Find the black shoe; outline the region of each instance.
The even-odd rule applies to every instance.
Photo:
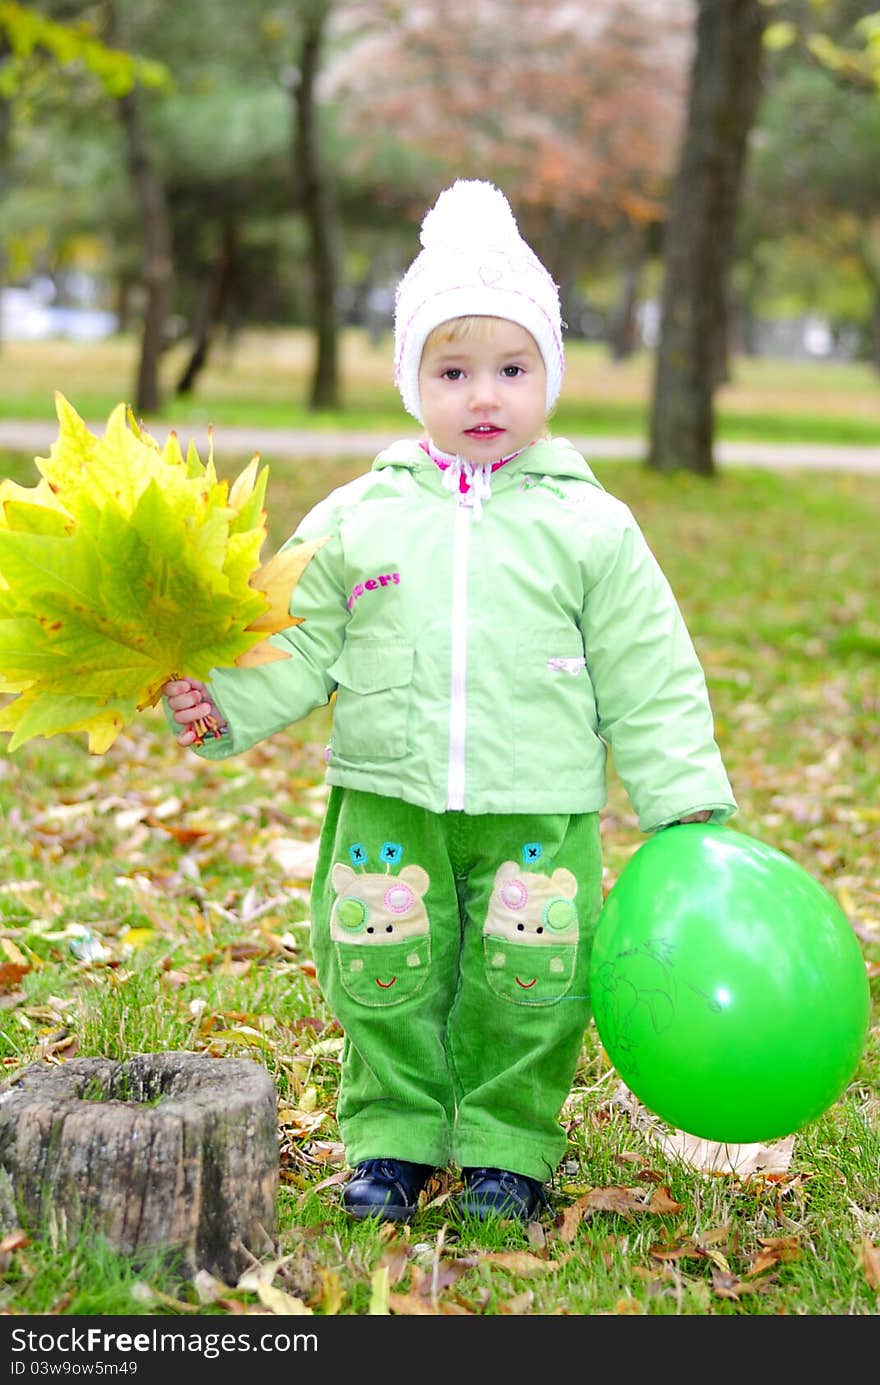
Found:
[[[354,1171],[342,1194],[342,1202],[348,1213],[359,1219],[375,1215],[384,1221],[399,1221],[411,1219],[417,1208],[419,1193],[427,1184],[433,1172],[432,1166],[385,1158],[377,1158],[361,1162]]]
[[[457,1206],[462,1213],[481,1220],[494,1216],[518,1219],[525,1222],[533,1219],[539,1210],[550,1206],[542,1183],[524,1175],[492,1167],[462,1168],[465,1189],[457,1200]]]

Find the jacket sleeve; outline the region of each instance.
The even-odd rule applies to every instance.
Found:
[[[616,770],[626,790],[642,831],[650,833],[692,812],[711,809],[713,822],[725,822],[736,810],[736,804],[714,735],[714,726],[704,672],[668,582],[628,507],[619,505],[621,523],[596,541],[601,551],[586,598],[581,627],[598,709],[598,733],[610,748]]]
[[[284,548],[327,533],[328,540],[307,563],[293,591],[290,613],[301,621],[270,637],[269,642],[286,657],[257,666],[212,669],[209,685],[211,695],[230,729],[217,739],[208,739],[196,752],[206,759],[220,759],[243,752],[328,702],[337,684],[326,672],[341,653],[349,614],[343,577],[343,555],[337,517],[325,501],[306,517]]]

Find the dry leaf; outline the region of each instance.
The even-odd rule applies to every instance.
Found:
[[[501,1314],[510,1315],[523,1315],[529,1313],[534,1301],[534,1292],[530,1290],[525,1290],[501,1304],[499,1310]]]
[[[578,1201],[563,1209],[562,1213],[557,1217],[555,1222],[558,1232],[558,1237],[563,1243],[570,1244],[575,1238],[579,1225],[583,1219],[584,1207],[582,1203]]]
[[[320,1268],[319,1271],[322,1287],[320,1304],[324,1315],[339,1315],[344,1299],[344,1293],[339,1276],[336,1271]]]
[[[686,1204],[678,1202],[672,1199],[667,1186],[655,1188],[647,1207],[647,1211],[660,1215],[665,1215],[679,1212],[683,1210]]]
[[[759,1238],[762,1249],[758,1252],[748,1275],[756,1275],[762,1273],[777,1264],[789,1262],[798,1258],[800,1254],[800,1246],[795,1236],[773,1238]]]
[[[260,1281],[257,1285],[257,1293],[260,1300],[273,1314],[282,1315],[313,1315],[313,1310],[304,1303],[302,1299],[292,1296],[270,1284]]]
[[[26,1247],[30,1242],[27,1233],[19,1228],[17,1228],[5,1234],[0,1242],[0,1254],[7,1254]]]
[[[880,1249],[866,1238],[860,1249],[860,1260],[868,1283],[873,1290],[880,1290]]]
[[[13,941],[3,936],[0,940],[0,947],[10,962],[25,969],[29,969],[30,965],[27,958]]]
[[[328,540],[328,536],[284,548],[262,565],[249,579],[249,583],[269,600],[269,608],[249,624],[249,630],[275,633],[293,624],[300,624],[300,620],[291,620],[289,610],[292,591],[310,560]]]
[[[387,1311],[396,1315],[419,1316],[432,1316],[439,1314],[439,1309],[433,1306],[428,1299],[417,1293],[402,1294],[395,1292],[389,1292],[386,1299]]]
[[[713,1266],[712,1273],[712,1288],[716,1296],[737,1301],[745,1294],[762,1292],[769,1287],[769,1281],[754,1282],[750,1283],[740,1279],[730,1271]]]
[[[480,1261],[498,1265],[519,1274],[526,1274],[551,1270],[555,1267],[554,1262],[541,1258],[528,1252],[509,1252],[500,1251],[485,1253],[479,1257]]]
[[[371,1279],[371,1297],[368,1313],[372,1316],[389,1315],[389,1274],[387,1266],[380,1265],[373,1272]]]
[[[0,991],[14,991],[23,976],[31,971],[31,966],[27,964],[21,965],[17,963],[0,963]]]
[[[613,1312],[617,1315],[641,1315],[643,1311],[641,1306],[638,1301],[631,1298],[624,1298],[616,1301]]]
[[[691,1239],[687,1238],[678,1242],[670,1243],[659,1243],[650,1248],[650,1256],[663,1261],[671,1261],[688,1258],[706,1259],[706,1251]]]
[[[578,1200],[585,1208],[610,1212],[625,1216],[634,1213],[644,1213],[648,1208],[646,1203],[645,1192],[641,1189],[636,1189],[615,1185],[592,1189]]]
[[[739,1177],[786,1173],[792,1160],[795,1139],[793,1135],[774,1143],[733,1144],[708,1141],[677,1130],[671,1136],[658,1130],[649,1134],[650,1138],[660,1145],[666,1155],[675,1158],[697,1170],[710,1173],[733,1174]]]

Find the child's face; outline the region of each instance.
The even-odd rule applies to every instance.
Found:
[[[505,319],[486,318],[476,331],[454,340],[445,339],[442,328],[427,341],[420,364],[419,385],[422,415],[429,437],[440,450],[478,464],[492,463],[533,443],[543,432],[546,414],[546,370],[534,337],[521,326]]]

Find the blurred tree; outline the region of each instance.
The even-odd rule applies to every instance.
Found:
[[[5,195],[11,182],[10,168],[13,125],[24,107],[28,112],[43,90],[60,91],[82,87],[84,76],[94,91],[117,98],[141,85],[162,86],[167,80],[167,72],[159,64],[102,43],[87,26],[61,21],[76,18],[77,7],[63,6],[61,19],[42,12],[38,7],[5,0],[0,5],[0,201]],[[6,259],[5,247],[0,247],[0,287],[5,277]]]
[[[829,273],[828,260],[833,259],[837,276],[854,265],[865,284],[870,307],[865,332],[874,366],[880,371],[880,135],[880,15],[873,0],[774,0],[775,21],[767,30],[771,81],[749,179],[750,247],[753,257],[769,261],[768,242],[790,239],[799,245],[812,241],[814,259]]]
[[[856,86],[838,81],[833,73],[795,63],[775,83],[767,99],[760,135],[749,175],[749,202],[754,239],[759,243],[790,237],[814,242],[814,257],[821,262],[831,244],[838,262],[857,266],[867,288],[871,309],[867,328],[871,339],[873,364],[880,369],[880,101],[867,98]]]
[[[758,103],[765,10],[760,0],[699,0],[696,49],[692,69],[687,125],[666,226],[660,338],[657,351],[653,386],[648,466],[661,471],[683,469],[706,475],[714,474],[714,393],[725,369],[728,313],[727,296],[739,196],[749,133]]]
[[[324,57],[332,0],[300,0],[296,6],[298,25],[296,64],[286,72],[295,110],[293,156],[296,202],[301,206],[308,231],[312,284],[313,324],[316,336],[316,357],[309,402],[311,409],[336,408],[341,403],[338,359],[339,229],[333,194],[331,174],[323,154],[319,129],[318,82]]]
[[[773,18],[766,31],[767,47],[776,52],[792,49],[799,50],[798,56],[825,70],[844,85],[880,96],[880,11],[875,0],[764,0]]]
[[[345,98],[341,118],[358,139],[356,157],[363,165],[392,133],[418,169],[417,177],[382,188],[382,199],[411,224],[442,186],[454,177],[489,178],[504,187],[529,237],[553,269],[574,311],[577,282],[585,265],[595,266],[603,255],[620,275],[620,301],[612,315],[615,353],[624,356],[633,343],[633,312],[643,263],[665,212],[665,199],[683,115],[687,66],[692,40],[690,0],[596,0],[590,5],[547,4],[545,0],[446,0],[441,24],[435,8],[384,0],[385,23],[367,22],[379,2],[369,3],[345,7],[354,30],[359,16],[363,31],[329,69],[330,91]]]
[[[118,96],[117,106],[126,140],[127,160],[142,238],[142,282],[145,293],[145,306],[134,403],[136,411],[142,415],[154,414],[160,407],[159,365],[165,344],[165,331],[172,303],[173,269],[171,219],[164,186],[144,116],[142,94],[136,87]],[[130,42],[132,37],[128,23],[128,8],[124,0],[102,0],[104,29],[112,44]]]
[[[4,93],[5,82],[0,89],[0,205],[4,200],[7,194],[9,182],[10,138],[12,115],[11,98]],[[0,76],[4,76],[12,51],[11,43],[7,34],[0,29]],[[0,239],[0,294],[2,294],[7,274],[7,257],[4,245]],[[3,322],[0,314],[0,347],[3,341]]]

